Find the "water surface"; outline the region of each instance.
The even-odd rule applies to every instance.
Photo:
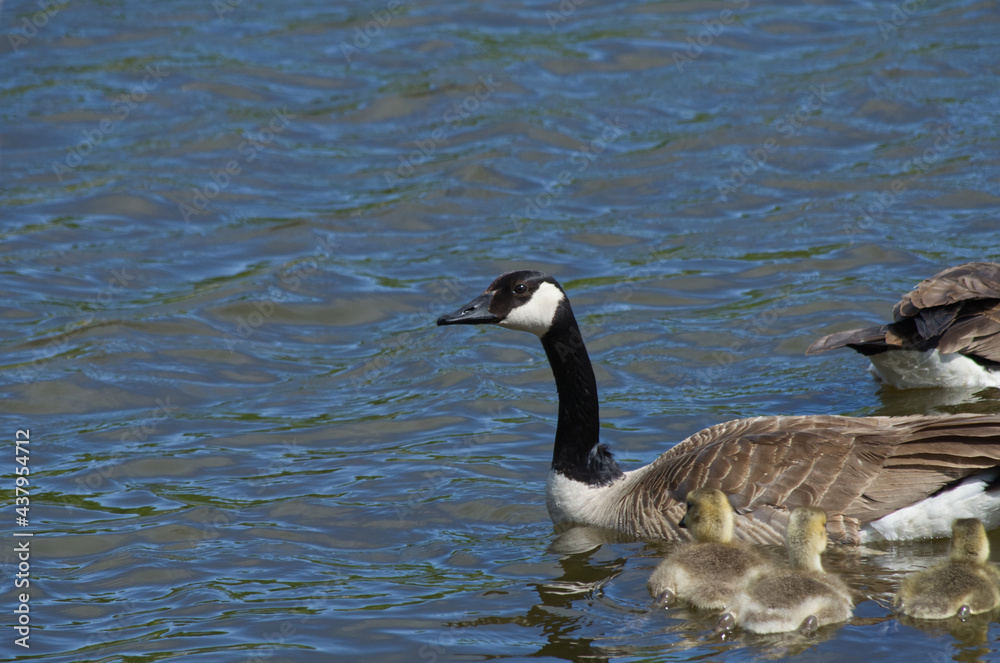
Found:
[[[223,2],[63,3],[4,2],[0,123],[3,406],[8,435],[31,428],[31,547],[31,649],[17,647],[9,625],[0,635],[0,656],[54,661],[294,661],[582,660],[758,660],[795,653],[805,660],[995,660],[998,628],[989,618],[930,627],[897,621],[886,604],[902,576],[943,556],[946,541],[830,551],[826,561],[858,592],[857,620],[811,638],[712,638],[713,617],[654,608],[644,583],[667,545],[552,529],[543,502],[557,400],[543,352],[533,337],[490,329],[437,329],[433,320],[476,295],[502,270],[529,266],[554,273],[572,297],[598,375],[605,438],[624,465],[636,468],[705,425],[758,414],[894,414],[996,410],[996,395],[881,389],[850,352],[805,358],[803,351],[820,334],[885,320],[900,294],[946,265],[997,257],[997,33],[996,3],[536,2],[247,3]],[[16,556],[7,544],[0,600],[11,624]],[[14,532],[13,449],[8,448],[4,484],[8,535]]]

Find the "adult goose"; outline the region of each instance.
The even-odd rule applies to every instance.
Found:
[[[538,271],[514,271],[499,276],[482,294],[452,314],[440,316],[438,325],[493,324],[538,335],[553,371],[559,397],[558,420],[545,502],[553,522],[584,524],[616,530],[642,539],[677,540],[688,538],[678,524],[684,514],[685,495],[699,487],[717,488],[730,496],[736,512],[736,535],[743,540],[781,544],[792,508],[816,506],[829,514],[828,532],[833,541],[858,543],[871,539],[905,539],[947,535],[954,516],[980,517],[991,527],[1000,525],[1000,489],[1000,458],[1000,416],[970,415],[853,418],[840,416],[769,416],[730,421],[707,428],[680,442],[649,465],[625,473],[599,439],[598,392],[587,350],[566,294],[554,278]]]
[[[835,333],[822,337],[811,344],[805,354],[812,355],[847,346],[868,357],[873,374],[882,381],[898,388],[943,387],[1000,387],[1000,263],[973,262],[949,268],[923,281],[903,296],[893,309],[893,323]]]

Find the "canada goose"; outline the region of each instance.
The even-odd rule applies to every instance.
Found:
[[[645,539],[677,540],[686,537],[678,527],[687,493],[698,487],[715,487],[729,495],[736,512],[736,536],[749,541],[781,543],[791,508],[815,505],[829,513],[831,539],[855,544],[870,539],[903,539],[946,535],[956,508],[963,515],[987,517],[991,526],[1000,525],[1000,491],[986,491],[1000,476],[1000,416],[976,415],[886,417],[802,416],[769,416],[723,422],[694,434],[645,466],[625,473],[599,438],[598,396],[595,378],[584,342],[565,292],[551,276],[535,271],[516,271],[501,275],[478,297],[452,314],[440,316],[437,324],[491,324],[534,333],[540,338],[553,372],[559,397],[558,416],[551,469],[547,482],[546,503],[553,522],[603,527]]]
[[[720,621],[720,627],[724,628],[734,622],[746,629],[758,633],[775,633],[799,630],[810,632],[821,626],[845,621],[851,617],[853,601],[847,586],[837,577],[824,572],[820,558],[827,545],[826,513],[814,507],[799,507],[792,511],[786,532],[786,546],[791,568],[764,574],[751,581],[734,597]]]
[[[655,569],[648,582],[649,591],[668,604],[676,597],[684,599],[700,609],[720,609],[726,607],[737,591],[756,575],[770,568],[770,563],[758,553],[742,542],[734,541],[733,510],[725,494],[715,488],[700,488],[689,493],[686,501],[688,509],[678,526],[688,528],[693,538],[693,543],[682,544],[671,552]]]
[[[926,619],[943,619],[956,615],[965,616],[989,611],[1000,606],[1000,571],[989,562],[989,544],[983,524],[976,518],[954,520],[952,542],[948,561],[909,576],[904,581],[895,599],[896,610],[912,617]]]
[[[893,307],[893,323],[831,334],[816,340],[805,353],[811,355],[847,346],[868,357],[873,374],[882,381],[898,388],[941,387],[1000,387],[1000,263],[973,262],[949,268],[921,282]]]

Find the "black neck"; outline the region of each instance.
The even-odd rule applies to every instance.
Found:
[[[607,447],[599,443],[599,404],[595,376],[579,329],[568,303],[563,302],[553,321],[552,327],[541,339],[553,372],[559,397],[558,421],[553,456],[552,469],[572,479],[592,485],[605,485],[623,475]]]

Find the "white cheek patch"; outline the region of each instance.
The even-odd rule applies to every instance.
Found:
[[[564,293],[556,286],[547,282],[542,282],[529,300],[515,308],[498,324],[503,327],[511,329],[531,332],[541,337],[550,329],[556,312],[561,302],[566,299]]]

